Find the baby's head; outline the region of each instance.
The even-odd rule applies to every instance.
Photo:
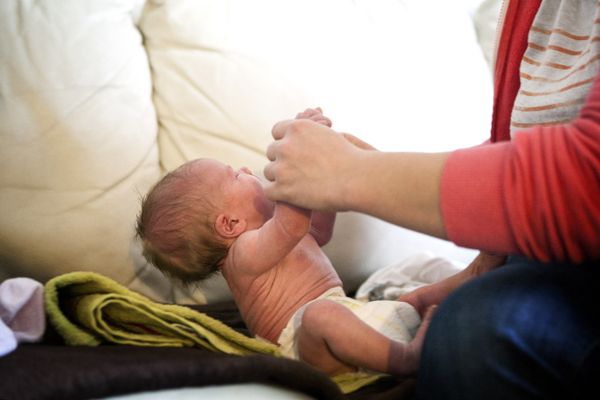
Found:
[[[204,279],[219,269],[233,240],[247,229],[256,227],[270,217],[271,207],[270,202],[265,199],[261,183],[245,168],[235,171],[230,167],[215,160],[199,159],[187,163],[168,174],[155,185],[143,200],[141,210],[137,223],[137,235],[142,240],[145,258],[167,275],[185,283],[189,283]]]
[[[204,279],[219,269],[219,265],[227,254],[228,244],[219,237],[214,230],[213,218],[218,209],[218,205],[221,200],[218,191],[218,185],[211,176],[203,173],[203,160],[194,160],[183,165],[168,174],[154,186],[142,201],[141,211],[138,217],[136,230],[138,237],[142,240],[144,255],[146,259],[167,275],[186,283]]]

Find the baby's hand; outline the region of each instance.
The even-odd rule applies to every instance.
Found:
[[[322,114],[322,110],[319,106],[316,109],[308,108],[304,111],[296,115],[296,119],[309,119],[316,122],[329,127],[333,126],[331,120]]]

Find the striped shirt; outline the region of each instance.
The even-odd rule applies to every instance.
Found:
[[[516,98],[511,117],[511,136],[517,131],[537,125],[549,125],[567,123],[576,117],[584,103],[587,94],[597,73],[600,62],[600,2],[593,0],[562,1],[558,0],[544,0],[536,15],[529,33],[527,47],[520,66],[520,74],[521,86]]]

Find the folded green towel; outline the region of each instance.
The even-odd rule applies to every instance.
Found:
[[[142,346],[199,347],[206,349],[235,355],[260,354],[280,355],[277,346],[267,341],[249,337],[207,315],[183,306],[157,303],[124,287],[111,279],[93,272],[73,272],[57,276],[45,284],[45,305],[49,321],[68,345],[96,346],[104,341],[119,344]],[[383,375],[359,372],[340,375],[332,378],[344,393],[350,393],[378,379]]]
[[[198,347],[214,351],[239,355],[258,353],[279,355],[277,346],[271,343],[246,336],[219,321],[204,314],[183,306],[156,303],[137,293],[133,292],[107,277],[91,272],[74,272],[55,277],[45,284],[45,305],[50,322],[68,345],[82,345],[95,346],[104,341],[120,344],[143,346]]]

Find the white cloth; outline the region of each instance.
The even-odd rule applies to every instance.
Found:
[[[45,321],[43,291],[43,285],[37,281],[27,278],[14,278],[6,280],[0,284],[0,356],[6,355],[15,349],[19,342],[34,342],[40,340],[44,333],[45,329]]]
[[[403,294],[408,293],[421,286],[433,283],[450,276],[458,272],[467,265],[439,257],[437,257],[430,253],[425,252],[413,255],[399,262],[379,270],[372,274],[358,289],[355,297],[359,300],[363,301],[384,300],[394,300]]]
[[[17,345],[17,341],[12,331],[8,328],[4,322],[0,318],[0,357],[1,357],[11,352],[16,349]]]
[[[420,323],[420,316],[412,306],[407,303],[395,301],[380,301],[364,302],[346,296],[341,286],[330,289],[316,299],[304,305],[296,311],[278,338],[281,354],[286,358],[299,359],[297,344],[297,333],[302,321],[302,316],[307,306],[316,300],[325,299],[333,301],[348,308],[360,319],[373,328],[391,339],[407,343],[413,338]],[[337,322],[331,321],[332,325]]]

